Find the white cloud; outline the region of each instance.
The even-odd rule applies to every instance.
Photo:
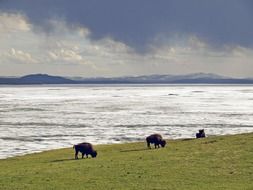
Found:
[[[58,50],[57,50],[49,52],[49,55],[53,60],[62,61],[60,60],[64,61],[75,62],[79,62],[83,59],[81,55],[80,55],[76,52],[72,50],[60,49]]]
[[[29,31],[31,30],[31,26],[23,15],[15,14],[0,13],[0,33],[7,33],[16,32],[25,31]]]
[[[11,61],[15,63],[23,63],[27,64],[32,63],[37,63],[38,61],[32,57],[30,53],[25,52],[21,50],[17,50],[13,48],[9,49],[11,50],[5,52],[1,54],[0,58],[6,59]]]

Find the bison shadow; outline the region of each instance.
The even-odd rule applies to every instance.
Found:
[[[74,161],[76,159],[70,158],[66,158],[64,159],[60,159],[49,161],[52,162],[63,162],[70,161]],[[81,159],[80,158],[80,160],[81,160]]]
[[[142,151],[148,151],[153,149],[145,148],[140,148],[138,149],[132,149],[124,150],[120,150],[120,152],[129,152]]]
[[[184,141],[188,141],[195,140],[195,138],[187,138],[183,139],[180,140]]]

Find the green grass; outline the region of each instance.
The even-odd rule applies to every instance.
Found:
[[[191,190],[213,190],[217,189],[222,190],[253,190],[253,133],[240,135],[228,136],[211,137],[203,139],[181,140],[168,140],[168,147],[148,150],[144,142],[113,145],[99,145],[94,148],[98,150],[98,157],[94,159],[90,158],[86,159],[73,160],[74,156],[74,151],[72,148],[55,150],[6,159],[0,161],[0,189],[8,190],[21,189],[27,190],[32,189],[40,190],[42,189],[53,190],[58,189],[62,190],[67,189],[99,189],[106,190],[113,189],[117,190],[130,189],[142,189]]]

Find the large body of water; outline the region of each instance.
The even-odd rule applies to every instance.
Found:
[[[87,141],[95,144],[127,142],[134,141],[144,141],[147,135],[158,132],[168,139],[181,138],[192,138],[199,129],[204,128],[207,135],[220,135],[253,132],[253,86],[173,86],[166,86],[162,85],[152,86],[146,85],[132,86],[126,85],[124,86],[21,86],[20,87],[12,86],[0,87],[0,158],[4,158],[17,155],[64,147],[70,147],[76,143]]]

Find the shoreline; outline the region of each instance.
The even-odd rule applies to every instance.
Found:
[[[64,147],[49,149],[38,151],[36,151],[28,153],[17,155],[12,156],[4,158],[0,158],[0,161],[14,158],[18,158],[27,156],[32,155],[49,152],[53,151],[62,150],[70,149],[73,147],[69,146],[71,147]],[[112,146],[119,145],[125,145],[129,144],[129,145],[138,143],[142,143],[146,144],[146,141],[133,141],[131,142],[123,142],[115,143],[97,144],[92,144],[96,147]],[[253,132],[249,132],[249,133],[229,134],[221,135],[212,135],[206,136],[207,137],[202,139],[208,139],[218,137],[227,137],[241,135],[253,134]],[[165,139],[168,143],[173,142],[183,141],[187,141],[196,140],[196,138],[178,138],[174,139]]]

